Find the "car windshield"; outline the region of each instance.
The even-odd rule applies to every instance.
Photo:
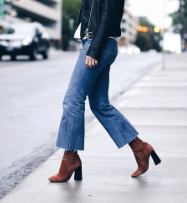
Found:
[[[34,34],[34,30],[33,27],[29,26],[22,25],[21,27],[20,25],[18,26],[8,27],[4,29],[2,34],[7,34],[22,35],[32,35]]]

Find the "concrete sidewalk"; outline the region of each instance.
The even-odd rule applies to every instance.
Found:
[[[75,182],[72,177],[67,183],[50,183],[47,178],[57,173],[59,168],[63,152],[61,148],[1,200],[2,203],[27,203],[31,202],[36,203],[61,203],[65,202],[74,203],[93,203],[111,203],[115,202],[122,203],[132,203],[136,202],[141,203],[161,203],[165,202],[174,203],[179,203],[187,202],[187,179],[185,174],[187,170],[187,103],[187,54],[177,55],[172,54],[166,58],[167,67],[165,71],[161,71],[161,64],[156,66],[126,92],[121,95],[112,103],[118,110],[124,114],[140,133],[139,137],[153,145],[162,162],[159,166],[155,166],[150,158],[150,169],[143,175],[135,179],[131,178],[131,174],[137,167],[134,157],[128,145],[120,149],[116,147],[112,140],[99,122],[95,119],[86,127],[85,147],[85,151],[79,151],[83,164],[83,181]]]

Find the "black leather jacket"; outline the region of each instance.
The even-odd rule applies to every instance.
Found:
[[[77,19],[76,24],[76,30],[78,26],[81,21],[81,40],[85,35],[84,31],[86,30],[88,24],[89,16],[90,18],[90,22],[89,31],[92,32],[92,41],[87,53],[87,55],[88,55],[99,61],[102,51],[109,36],[117,36],[117,37],[121,36],[121,30],[120,26],[124,10],[124,8],[125,0],[82,0],[82,2]],[[91,17],[90,16],[90,11],[91,13]],[[92,8],[92,12],[91,12],[91,8]]]

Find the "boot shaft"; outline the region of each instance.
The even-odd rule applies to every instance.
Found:
[[[70,152],[64,151],[64,155],[63,156],[62,161],[68,165],[74,165],[77,163],[83,164],[82,163],[77,151],[73,152],[72,151]]]
[[[129,145],[131,148],[133,152],[143,151],[141,152],[144,153],[145,156],[147,156],[153,151],[153,147],[149,144],[147,142],[143,142],[139,137],[137,137],[129,143]]]

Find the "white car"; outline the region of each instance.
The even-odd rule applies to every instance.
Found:
[[[50,38],[48,34],[40,23],[34,22],[32,23],[16,23],[4,28],[3,33],[0,34],[0,61],[3,55],[10,55],[12,60],[15,60],[17,55],[29,55],[31,60],[36,60],[37,58],[37,54],[41,54],[45,60],[46,59],[48,58],[48,52],[50,45]]]
[[[136,45],[132,44],[131,45],[125,46],[119,46],[119,52],[123,54],[140,54],[141,51],[140,50]]]

